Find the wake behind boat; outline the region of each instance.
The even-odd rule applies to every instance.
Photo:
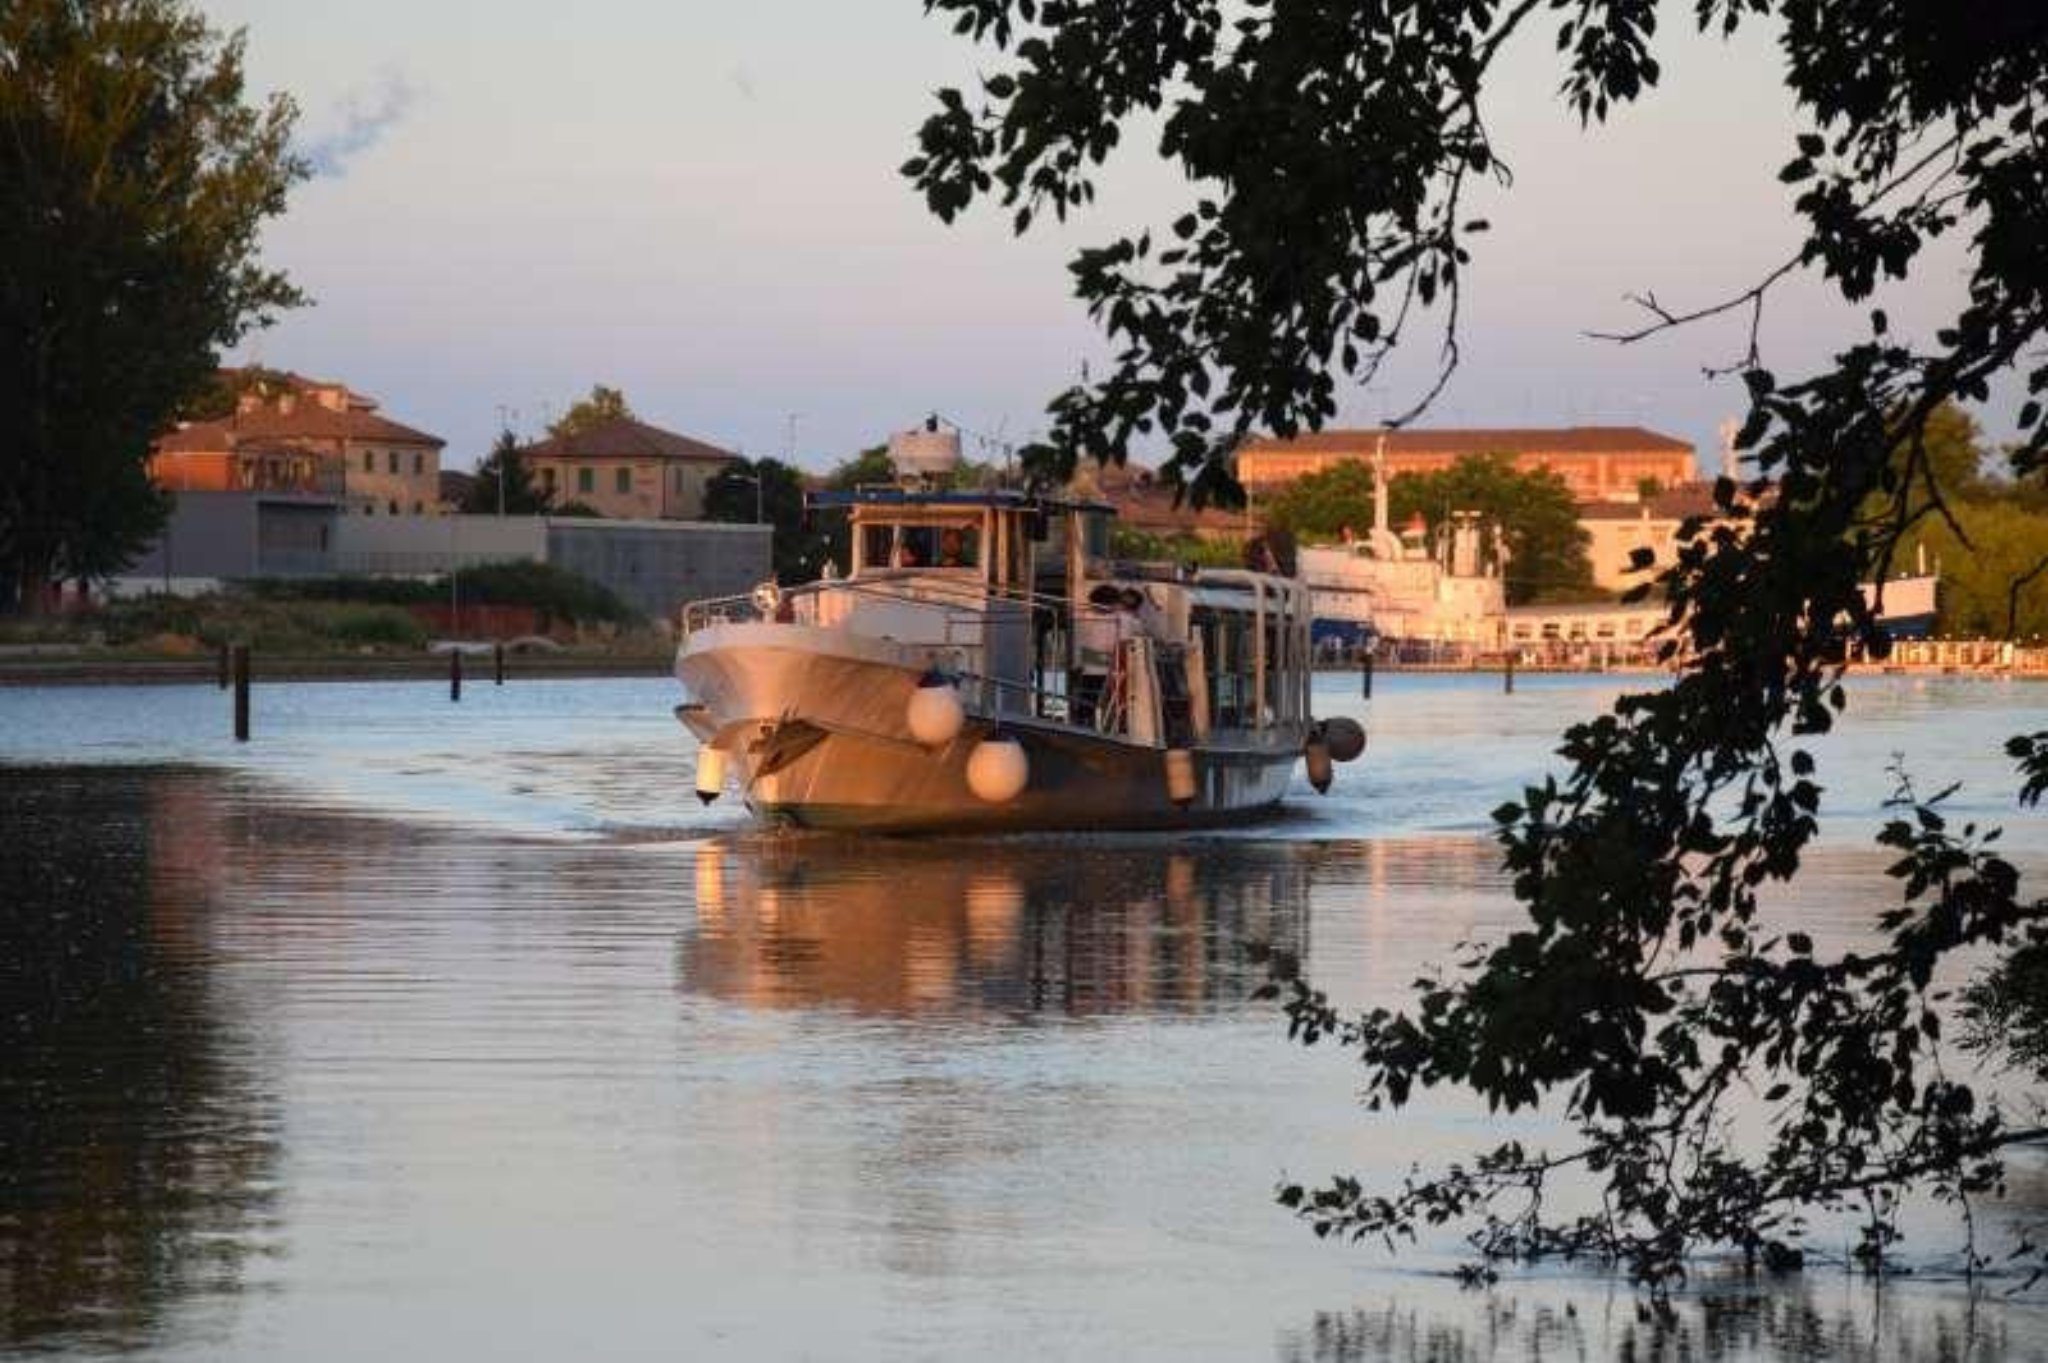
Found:
[[[846,578],[689,604],[675,668],[688,697],[676,714],[700,741],[697,793],[712,800],[733,783],[757,816],[815,827],[891,831],[1168,828],[1203,825],[1278,803],[1297,759],[1319,790],[1328,787],[1332,761],[1358,757],[1365,733],[1353,720],[1314,721],[1310,712],[1310,598],[1300,582],[1280,574],[1112,560],[1107,553],[1112,507],[1087,500],[1045,498],[1010,489],[942,491],[958,461],[958,436],[928,427],[890,440],[899,486],[812,494],[810,506],[851,517],[851,570]]]

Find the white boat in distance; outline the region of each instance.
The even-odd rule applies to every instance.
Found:
[[[885,831],[1162,828],[1207,824],[1278,803],[1297,759],[1319,790],[1328,786],[1332,761],[1358,757],[1366,737],[1354,720],[1315,721],[1310,714],[1309,594],[1298,581],[1278,574],[1111,561],[1107,553],[1111,506],[1008,490],[942,491],[932,486],[958,464],[958,436],[932,426],[890,440],[900,486],[812,494],[810,506],[851,516],[851,567],[848,577],[687,605],[675,669],[688,697],[675,713],[700,741],[696,790],[708,802],[733,784],[757,817],[813,827]]]

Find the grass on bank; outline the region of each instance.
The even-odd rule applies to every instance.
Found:
[[[407,608],[414,605],[446,606],[452,595],[447,577],[432,579],[354,577],[252,580],[216,594],[194,597],[151,595],[103,601],[88,612],[40,619],[0,620],[0,644],[89,648],[155,659],[213,653],[223,644],[245,643],[262,653],[297,656],[418,654],[436,634]],[[670,648],[668,638],[604,587],[549,565],[520,563],[463,569],[455,586],[463,606],[529,607],[578,654],[605,656],[658,655]]]

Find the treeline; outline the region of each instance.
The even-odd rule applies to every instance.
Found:
[[[1504,588],[1508,604],[1599,599],[1587,551],[1591,539],[1580,526],[1576,504],[1564,480],[1547,468],[1520,472],[1505,454],[1465,455],[1447,469],[1425,474],[1401,473],[1388,481],[1389,518],[1395,531],[1420,514],[1433,538],[1446,532],[1454,513],[1478,512],[1482,525],[1501,527],[1506,551]],[[1374,471],[1366,462],[1346,462],[1297,480],[1266,500],[1262,508],[1268,525],[1289,530],[1305,541],[1334,541],[1348,528],[1362,538],[1374,521]],[[1489,569],[1501,567],[1490,531],[1483,536],[1482,560]]]
[[[2033,639],[2048,636],[2048,541],[2048,492],[2036,481],[2022,484],[2005,475],[2003,455],[1992,451],[1978,423],[1964,410],[1948,404],[1930,416],[1924,447],[1936,481],[1942,487],[1947,513],[1929,511],[1904,541],[1894,572],[1915,569],[1923,554],[1929,568],[1940,568],[1938,632],[1961,637]]]

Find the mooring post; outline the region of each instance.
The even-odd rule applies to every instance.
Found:
[[[451,668],[450,673],[450,697],[452,703],[461,701],[462,675],[462,654],[459,648],[450,651]]]
[[[500,686],[504,685],[505,677],[505,651],[503,643],[500,642],[494,645],[494,684]]]
[[[1514,690],[1515,676],[1515,653],[1511,650],[1505,654],[1504,677],[1504,694],[1512,694]]]
[[[235,741],[248,742],[250,735],[250,650],[247,644],[237,644],[232,647],[233,717]]]
[[[1374,676],[1374,652],[1369,648],[1362,653],[1360,670],[1362,691],[1362,698],[1371,699],[1373,694]]]
[[[218,652],[218,673],[217,680],[219,689],[228,689],[231,684],[231,644],[224,640],[220,645]]]

